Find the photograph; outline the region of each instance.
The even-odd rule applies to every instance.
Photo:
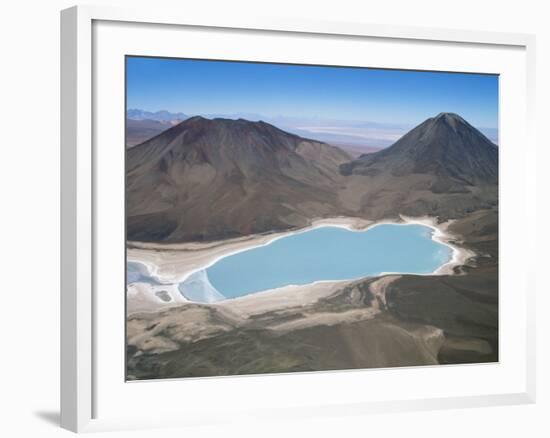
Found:
[[[352,438],[373,435],[385,438],[550,438],[550,341],[548,271],[550,235],[544,227],[550,217],[550,150],[547,134],[550,111],[550,29],[544,1],[507,2],[467,0],[451,5],[434,0],[380,2],[256,1],[98,0],[94,4],[34,0],[5,3],[3,10],[3,141],[2,170],[4,299],[0,438],[61,438],[80,433],[95,438]]]
[[[126,314],[120,316],[125,323],[127,381],[431,366],[450,366],[499,362],[499,74],[378,68],[373,66],[291,64],[238,60],[175,58],[129,55],[125,57],[125,143],[125,147]]]

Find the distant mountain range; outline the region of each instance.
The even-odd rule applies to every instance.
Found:
[[[410,130],[413,126],[401,124],[354,120],[323,119],[308,117],[300,117],[278,116],[269,117],[261,114],[240,112],[231,114],[198,114],[206,118],[246,119],[250,121],[258,121],[262,120],[294,134],[339,146],[356,156],[366,152],[372,152],[389,146]],[[159,111],[153,112],[130,108],[127,112],[127,125],[126,130],[127,146],[131,147],[157,135],[169,127],[169,123],[176,124],[190,117],[186,114],[179,112]],[[492,128],[477,128],[494,143],[498,143],[498,129]]]
[[[142,120],[146,119],[159,121],[163,121],[184,120],[190,117],[184,113],[178,112],[175,113],[164,110],[154,112],[146,111],[139,109],[128,109],[127,112],[127,118],[134,120]]]
[[[387,149],[353,158],[340,148],[286,132],[268,123],[245,120],[190,118],[166,130],[155,137],[127,150],[127,236],[129,240],[175,242],[218,239],[305,226],[314,218],[343,215],[364,217],[369,219],[396,218],[400,214],[415,216],[430,215],[445,219],[464,216],[472,211],[497,206],[498,192],[498,148],[480,132],[456,114],[443,113],[420,124]]]
[[[162,120],[144,119],[136,120],[138,119],[126,119],[126,147],[132,147],[156,136],[173,126],[181,122],[183,120],[170,120],[166,121]]]

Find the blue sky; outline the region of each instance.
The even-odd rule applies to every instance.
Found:
[[[173,112],[183,112],[189,115],[228,114],[258,114],[269,118],[292,117],[315,120],[366,121],[407,126],[413,126],[441,112],[456,112],[478,128],[498,128],[498,76],[488,75],[408,71],[339,67],[297,66],[293,65],[155,58],[127,57],[127,109],[136,108],[149,111],[167,110]]]

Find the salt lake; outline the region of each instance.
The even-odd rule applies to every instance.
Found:
[[[428,226],[416,224],[381,224],[362,231],[333,226],[325,226],[290,234],[264,245],[225,256],[208,267],[193,274],[179,285],[180,292],[190,300],[202,302],[209,302],[238,297],[291,285],[304,285],[321,281],[350,280],[387,273],[431,274],[452,258],[452,248],[432,238],[434,230]]]

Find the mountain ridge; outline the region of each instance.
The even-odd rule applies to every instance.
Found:
[[[127,151],[127,226],[129,238],[135,240],[156,240],[169,241],[214,239],[306,225],[311,212],[321,215],[333,213],[341,208],[333,187],[341,177],[337,171],[338,165],[351,159],[347,153],[330,145],[302,138],[264,122],[251,122],[246,120],[212,119],[196,116],[186,120],[151,139]]]
[[[356,216],[372,220],[398,218],[400,214],[413,216],[430,215],[444,219],[460,217],[474,210],[495,208],[498,198],[498,148],[476,129],[458,115],[450,113],[442,113],[423,122],[386,149],[353,159],[343,150],[325,143],[301,137],[262,121],[254,122],[242,119],[191,117],[127,151],[127,227],[129,240],[171,242],[213,240],[250,234],[304,227],[317,217]]]
[[[141,120],[146,119],[160,121],[164,121],[183,120],[189,118],[187,114],[180,112],[174,113],[166,110],[152,111],[148,111],[140,109],[135,108],[126,110],[126,118],[134,120]]]

